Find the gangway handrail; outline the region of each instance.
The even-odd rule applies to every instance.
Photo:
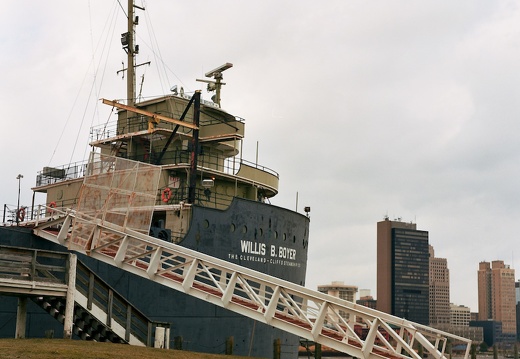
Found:
[[[62,297],[67,298],[67,279],[70,269],[70,253],[65,252],[0,245],[0,293],[30,296],[35,298],[40,297]],[[102,324],[113,330],[112,322],[117,322],[124,331],[124,335],[118,334],[126,343],[131,343],[135,340],[143,345],[150,347],[154,345],[153,340],[153,332],[156,327],[170,328],[170,323],[162,321],[151,320],[123,296],[105,282],[90,268],[80,260],[77,260],[76,270],[76,280],[74,284],[76,293],[73,297],[77,298],[79,293],[86,298],[86,305],[84,309],[91,312],[93,306],[99,307],[106,316],[105,320]]]
[[[171,243],[68,209],[67,215],[60,218],[61,224],[56,230],[49,230],[51,225],[55,226],[57,220],[41,224],[33,230],[35,234],[132,273],[251,318],[356,357],[368,359],[383,358],[408,358],[421,359],[417,348],[421,346],[424,352],[436,359],[446,359],[445,352],[448,339],[466,344],[465,359],[469,357],[471,340],[464,338],[325,294]],[[364,338],[355,328],[361,324],[369,330]]]

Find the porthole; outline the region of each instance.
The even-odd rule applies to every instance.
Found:
[[[209,228],[209,221],[208,220],[204,220],[203,223],[204,228]]]
[[[236,229],[234,224],[232,222],[230,226],[230,231],[231,233],[235,232],[235,228]]]
[[[247,230],[247,226],[244,225],[242,229],[242,233],[245,234],[246,234],[248,229]]]
[[[276,231],[272,232],[274,233],[274,238],[277,239],[278,237],[278,232]]]
[[[263,229],[261,228],[259,228],[259,232],[258,230],[260,236],[263,236]]]
[[[285,232],[283,235],[283,240],[286,241],[287,239],[287,235]]]

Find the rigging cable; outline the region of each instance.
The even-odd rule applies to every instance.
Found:
[[[169,89],[169,83],[168,74],[167,70],[171,72],[173,75],[188,92],[192,92],[187,85],[183,83],[183,82],[176,73],[167,66],[163,59],[155,32],[149,13],[149,11],[146,11],[145,14],[149,30],[150,44],[151,45],[147,45],[156,60],[156,64],[157,70],[159,74],[161,86],[164,96],[165,92],[165,88]],[[165,86],[162,79],[162,76],[166,77],[167,85]],[[162,65],[162,72],[159,67],[159,63]],[[145,2],[143,0],[143,5]],[[163,72],[163,75],[160,74]]]
[[[76,107],[82,89],[84,88],[86,80],[89,74],[89,72],[94,63],[94,58],[92,58],[88,66],[77,93],[68,115],[57,142],[49,161],[49,166],[53,160],[67,127],[70,123],[74,110]],[[83,122],[85,116],[86,108],[85,108],[83,116],[81,123],[71,156],[69,162],[71,164],[73,156],[76,147]],[[108,21],[106,21],[104,29],[106,28]],[[112,13],[111,17],[113,20],[114,16]],[[90,12],[90,2],[89,4],[89,14]],[[92,94],[92,88],[90,92]]]
[[[188,89],[188,92],[191,92],[186,84],[183,83],[183,82],[175,72],[170,69],[164,61],[161,53],[159,43],[153,26],[153,22],[150,16],[150,11],[146,11],[145,15],[147,26],[149,30],[150,45],[144,42],[146,46],[150,49],[155,59],[155,64],[159,78],[161,89],[162,95],[166,97],[167,92],[170,88],[171,84],[168,77],[168,69],[182,86],[184,88]],[[168,101],[167,104],[169,112],[174,113],[180,114],[183,110],[178,103],[172,101]],[[145,0],[143,0],[143,7],[147,7]],[[163,78],[166,78],[166,84],[165,86]],[[176,108],[175,109],[171,107],[173,104]]]
[[[128,18],[128,13],[127,15],[126,10],[122,5],[119,0],[117,0],[118,3],[122,10],[125,15],[126,18]]]
[[[100,97],[99,93],[102,87],[104,81],[109,59],[110,50],[114,36],[115,28],[117,17],[118,12],[116,11],[117,7],[114,7],[112,14],[110,17],[111,22],[107,21],[103,30],[102,35],[107,27],[107,23],[111,23],[109,24],[107,32],[101,53],[99,63],[103,58],[104,54],[106,53],[104,66],[103,67],[103,71],[101,75],[101,80],[99,84],[99,88],[95,85],[98,85],[96,81],[98,73],[99,65],[94,72],[94,77],[93,86],[96,94],[95,99],[94,112],[91,120],[90,127],[93,128],[94,121],[95,117],[99,119],[99,101],[96,100]],[[94,54],[98,51],[94,49],[93,43],[92,28],[92,24],[91,26],[91,40],[93,55],[92,61],[94,61]],[[83,161],[87,157],[88,151],[88,146],[86,146],[84,152],[83,157]],[[105,123],[105,128],[112,115],[113,111],[110,111],[108,118]],[[78,131],[78,136],[79,138],[80,131]],[[96,48],[99,47],[99,42]],[[94,140],[93,136],[91,140]],[[100,40],[101,43],[101,37]]]

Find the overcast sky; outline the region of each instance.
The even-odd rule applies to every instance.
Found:
[[[145,75],[142,96],[164,95],[172,85],[183,86],[187,92],[205,87],[194,79],[228,61],[235,65],[224,73],[223,108],[246,119],[245,158],[254,161],[258,144],[258,162],[280,173],[280,193],[271,203],[293,209],[311,206],[311,219],[307,287],[316,289],[317,285],[340,280],[376,294],[376,223],[387,216],[417,223],[418,229],[427,230],[437,257],[447,258],[451,277],[451,301],[477,310],[477,263],[500,259],[516,268],[519,262],[518,229],[520,217],[520,4],[516,1],[274,1],[193,1],[147,0],[137,28],[140,51],[138,63],[152,61],[151,66],[140,66],[138,76]],[[119,42],[127,21],[116,0],[59,0],[37,1],[3,0],[2,4],[0,104],[2,108],[0,202],[17,206],[18,174],[23,174],[21,203],[30,206],[37,171],[48,165],[55,166],[86,159],[89,127],[109,120],[111,109],[96,100],[102,97],[113,99],[125,97],[125,81],[117,73],[126,57]]]

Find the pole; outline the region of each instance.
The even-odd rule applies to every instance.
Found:
[[[199,133],[198,126],[199,128],[200,108],[200,91],[196,91],[194,95],[194,113],[193,117],[194,125],[198,128],[193,130],[193,136],[191,140],[192,148],[191,147],[190,166],[189,182],[188,193],[188,203],[193,204],[195,203],[195,197],[197,172],[197,164],[199,140]]]
[[[17,203],[16,220],[17,225],[19,222],[20,201],[21,182],[21,178],[23,178],[23,175],[19,174],[17,174],[19,175],[15,178],[18,179],[18,199]]]

